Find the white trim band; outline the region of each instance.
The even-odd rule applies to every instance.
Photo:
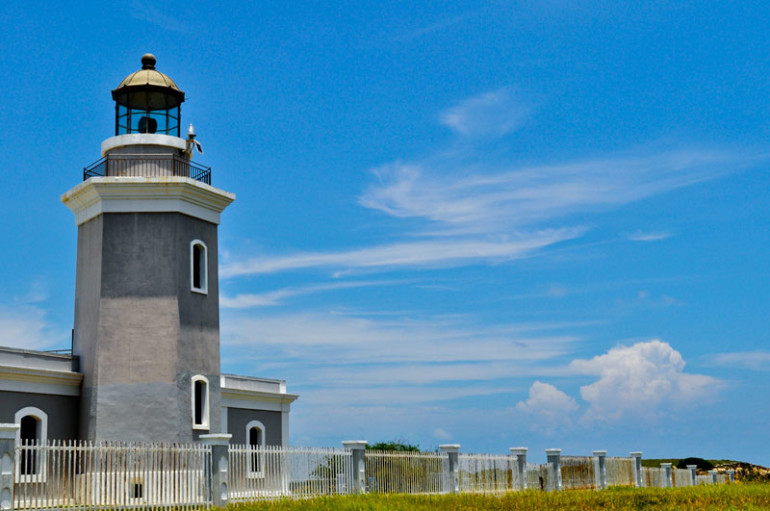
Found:
[[[172,212],[178,212],[216,224],[220,224],[220,213],[235,200],[235,194],[218,189],[187,177],[167,176],[163,177],[93,177],[76,186],[61,196],[61,200],[75,215],[75,223],[79,226],[103,213]]]
[[[121,147],[138,145],[167,147],[184,151],[187,147],[186,140],[181,138],[167,135],[157,134],[125,134],[111,137],[103,141],[101,145],[101,150],[102,156],[105,156],[108,152]]]

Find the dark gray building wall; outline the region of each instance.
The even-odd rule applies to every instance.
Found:
[[[190,441],[194,438],[191,417],[190,377],[198,373],[208,377],[210,392],[210,429],[201,433],[220,432],[219,395],[219,330],[217,225],[179,213],[107,213],[79,226],[74,354],[80,356],[84,375],[81,437],[90,439]],[[208,293],[204,295],[190,290],[190,242],[199,239],[207,245]]]
[[[227,423],[228,433],[232,435],[231,444],[247,444],[246,431],[246,425],[253,420],[259,420],[265,427],[265,441],[266,445],[282,445],[282,430],[281,413],[272,411],[251,410],[238,408],[228,408],[227,413]]]
[[[63,396],[27,393],[18,392],[0,391],[0,423],[14,423],[15,414],[24,407],[35,407],[46,413],[48,417],[48,427],[47,438],[54,439],[74,440],[78,438],[79,397],[73,396]]]

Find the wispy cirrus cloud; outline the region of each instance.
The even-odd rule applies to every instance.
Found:
[[[268,292],[251,294],[249,293],[239,294],[232,297],[224,294],[220,294],[220,307],[228,309],[238,309],[260,307],[266,307],[282,305],[287,298],[338,290],[377,286],[393,285],[403,283],[403,281],[348,281],[346,282],[335,282],[328,284],[324,284],[294,287],[288,287]]]
[[[770,351],[764,350],[749,351],[724,353],[715,354],[709,357],[712,363],[721,366],[752,370],[757,371],[770,371]]]
[[[67,338],[67,334],[64,334],[49,323],[46,311],[36,306],[15,304],[14,306],[0,306],[0,346],[5,346],[23,349],[38,350],[60,347]]]
[[[580,228],[563,228],[533,232],[523,235],[492,238],[476,238],[436,239],[388,244],[359,249],[331,252],[298,253],[286,255],[256,257],[243,261],[235,261],[225,264],[220,271],[220,277],[229,278],[244,275],[264,274],[312,268],[382,271],[400,268],[443,268],[488,262],[512,260],[528,257],[534,252],[554,244],[578,237],[584,230]]]
[[[458,169],[453,161],[434,160],[422,163],[392,163],[373,170],[377,180],[358,199],[362,206],[380,211],[394,217],[423,222],[424,231],[431,234],[486,233],[564,220],[571,214],[602,211],[717,177],[743,167],[755,159],[750,155],[693,148],[651,153],[640,151],[636,155],[614,156],[549,165],[501,168],[496,164]]]
[[[442,123],[456,133],[464,137],[477,138],[490,137],[495,138],[504,136],[522,125],[533,109],[532,105],[517,97],[510,87],[484,93],[464,100],[442,112],[439,118]]]
[[[627,238],[632,241],[643,242],[648,242],[661,241],[670,238],[672,235],[672,233],[664,231],[660,231],[644,232],[639,230],[631,234],[627,235]]]

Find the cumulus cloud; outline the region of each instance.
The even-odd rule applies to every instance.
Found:
[[[685,362],[681,354],[665,342],[655,340],[627,346],[619,346],[589,360],[574,360],[569,367],[579,374],[594,375],[600,378],[593,383],[580,388],[581,397],[590,404],[584,420],[616,420],[626,416],[650,417],[668,405],[693,403],[708,398],[720,385],[719,380],[705,375],[684,373]]]
[[[519,127],[526,120],[532,108],[515,97],[510,88],[503,88],[495,91],[488,92],[466,99],[441,113],[440,118],[441,122],[455,132],[466,137],[500,137]]]
[[[534,421],[534,425],[547,431],[556,429],[560,426],[571,423],[570,414],[577,411],[579,407],[575,400],[553,385],[536,381],[530,386],[528,400],[517,402],[516,409],[531,416]]]

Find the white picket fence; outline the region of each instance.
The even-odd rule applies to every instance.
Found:
[[[549,463],[519,465],[520,460],[513,455],[455,453],[453,463],[448,452],[402,452],[367,450],[362,453],[361,466],[353,467],[354,454],[348,449],[231,445],[226,448],[230,463],[216,469],[227,473],[227,492],[230,503],[281,498],[300,498],[355,493],[360,484],[369,493],[438,494],[454,491],[476,493],[499,493],[519,490],[525,486],[531,490],[578,489],[596,489],[601,487],[601,464],[599,456],[558,456]],[[212,446],[205,444],[143,444],[112,442],[53,441],[43,444],[23,444],[15,447],[13,510],[126,508],[139,509],[190,509],[212,506]],[[648,487],[684,486],[728,482],[728,475],[714,473],[692,477],[693,471],[672,467],[643,467],[640,476],[642,485]],[[603,457],[607,485],[636,486],[636,459],[629,457]]]
[[[230,445],[229,450],[229,501],[239,502],[270,499],[281,497],[303,498],[315,496],[345,494],[349,492],[353,471],[351,465],[351,452],[343,449],[321,448],[285,447],[277,446],[255,447],[244,445]]]
[[[365,478],[368,492],[375,493],[435,494],[446,492],[446,483],[445,478],[447,459],[445,454],[437,453],[367,450],[365,454]]]
[[[459,467],[458,471],[460,492],[479,493],[498,493],[510,491],[520,487],[518,472],[515,468],[515,461],[511,456],[483,454],[472,454],[460,453],[458,457]]]
[[[169,508],[190,509],[208,505],[211,501],[207,486],[211,469],[211,450],[209,446],[198,444],[164,444],[160,443],[142,444],[114,442],[98,443],[79,441],[52,441],[44,444],[27,443],[17,446],[16,453],[14,496],[14,510],[58,508],[82,509],[105,508]]]

